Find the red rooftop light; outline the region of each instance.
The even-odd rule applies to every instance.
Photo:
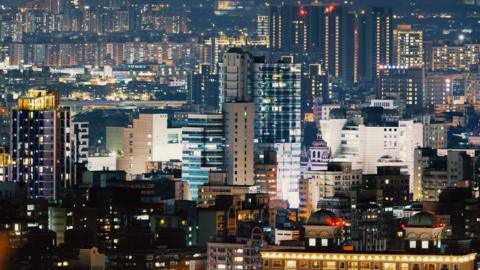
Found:
[[[335,7],[333,4],[329,4],[327,7],[327,12],[329,13],[333,12],[333,11]]]
[[[306,10],[304,7],[300,7],[299,11],[299,15],[302,17],[306,16],[307,15],[307,11]]]

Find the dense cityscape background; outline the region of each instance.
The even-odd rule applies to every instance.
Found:
[[[0,0],[0,269],[96,269],[267,270],[472,270],[479,269],[480,231],[480,0],[189,0]]]

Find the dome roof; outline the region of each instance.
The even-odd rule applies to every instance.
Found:
[[[423,211],[414,215],[409,219],[408,223],[408,227],[425,227],[423,228],[430,227],[434,227],[437,223],[437,221],[435,215],[429,212]]]
[[[329,226],[330,226],[334,225],[338,218],[337,217],[333,212],[326,210],[322,209],[312,213],[307,222],[307,225]]]

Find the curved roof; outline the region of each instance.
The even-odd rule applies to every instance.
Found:
[[[338,218],[333,212],[327,210],[322,209],[315,212],[311,214],[307,222],[307,225],[329,226],[333,226]]]
[[[425,227],[423,228],[430,227],[434,227],[437,223],[437,221],[435,215],[431,213],[426,211],[422,211],[414,215],[409,219],[408,223],[408,227]]]

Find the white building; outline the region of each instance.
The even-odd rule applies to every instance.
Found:
[[[131,126],[123,129],[123,155],[119,160],[119,169],[125,171],[129,174],[138,174],[145,173],[148,162],[157,162],[173,160],[181,160],[182,156],[182,128],[168,128],[168,114],[140,114],[138,118],[134,119]]]
[[[379,126],[352,125],[348,124],[346,119],[334,119],[320,122],[322,133],[327,144],[331,149],[332,156],[331,160],[341,162],[352,162],[352,169],[361,169],[364,174],[377,174],[377,166],[394,165],[404,166],[406,170],[411,177],[410,190],[413,186],[413,178],[414,150],[418,147],[423,147],[423,124],[414,122],[413,120],[399,121],[397,125]]]

